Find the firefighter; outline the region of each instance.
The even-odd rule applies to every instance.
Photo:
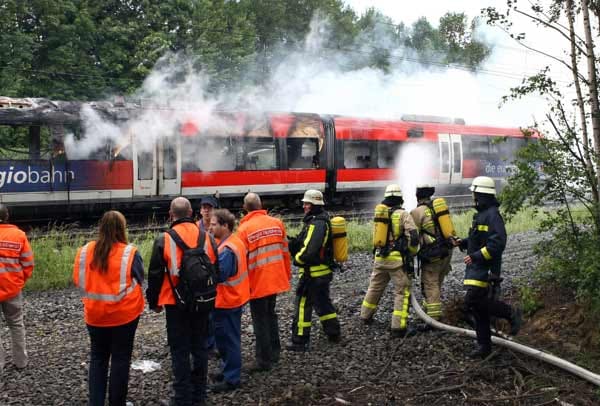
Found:
[[[291,328],[291,339],[286,348],[292,351],[306,351],[309,347],[312,313],[314,307],[328,340],[335,343],[340,342],[341,338],[341,332],[336,310],[330,299],[330,285],[333,275],[332,269],[333,259],[331,228],[328,214],[324,209],[324,203],[323,194],[317,190],[306,190],[302,200],[305,215],[303,219],[304,226],[299,235],[290,242],[290,251],[294,259],[294,264],[299,267],[299,279],[296,292],[295,310]]]
[[[238,227],[237,234],[244,243],[248,251],[248,269],[250,285],[250,308],[254,333],[256,338],[255,363],[248,368],[248,372],[254,373],[269,370],[279,361],[281,348],[279,333],[278,316],[276,310],[277,295],[290,290],[291,265],[286,232],[282,221],[268,215],[266,210],[262,210],[262,201],[257,193],[248,193],[244,198],[243,208],[248,214],[242,218]]]
[[[479,176],[474,179],[470,188],[473,194],[476,211],[467,239],[456,239],[454,244],[459,246],[462,252],[466,249],[467,255],[463,258],[466,265],[464,284],[467,290],[465,297],[465,311],[474,314],[477,339],[477,348],[469,355],[474,358],[486,358],[491,352],[491,339],[490,320],[491,316],[507,319],[511,324],[511,335],[517,335],[522,322],[521,310],[510,306],[489,296],[489,290],[494,288],[500,283],[501,263],[502,254],[505,248],[507,238],[504,221],[499,212],[494,180],[485,176]]]
[[[411,211],[411,215],[419,232],[420,249],[418,255],[421,268],[421,285],[424,297],[424,306],[427,314],[435,320],[439,320],[442,314],[441,289],[444,279],[451,270],[451,264],[452,251],[442,233],[440,225],[436,218],[431,197],[435,193],[435,188],[428,184],[417,185],[416,191],[417,207]]]
[[[25,284],[32,274],[34,267],[34,258],[32,249],[24,232],[15,226],[8,223],[9,211],[5,205],[0,204],[0,307],[10,331],[12,340],[11,349],[13,362],[17,369],[24,369],[28,363],[28,357],[26,349],[25,328],[23,320],[23,299],[22,290]],[[5,365],[5,350],[0,340],[0,375]]]
[[[366,325],[371,322],[382,295],[389,281],[393,280],[395,292],[395,296],[391,327],[391,333],[393,337],[404,337],[415,332],[407,328],[409,311],[410,285],[410,279],[414,271],[412,257],[417,253],[419,246],[419,238],[417,228],[410,214],[402,208],[403,198],[400,186],[396,184],[391,184],[386,187],[382,204],[388,207],[390,219],[387,232],[386,244],[382,247],[376,249],[375,254],[374,269],[371,275],[368,290],[362,303],[360,317]]]

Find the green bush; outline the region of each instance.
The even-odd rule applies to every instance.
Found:
[[[540,297],[540,293],[535,289],[523,283],[523,281],[518,281],[520,302],[525,315],[530,316],[543,307],[543,303]]]

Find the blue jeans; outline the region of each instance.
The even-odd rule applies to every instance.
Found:
[[[204,346],[207,334],[208,322],[208,315],[181,311],[174,305],[165,305],[166,313],[167,335],[171,356],[174,379],[173,386],[174,395],[172,401],[178,406],[190,406],[201,401],[206,398],[206,390],[208,361],[207,352]]]
[[[240,382],[241,368],[241,323],[242,307],[230,309],[215,309],[214,314],[216,345],[220,353],[223,366],[223,371],[224,381],[237,386]]]
[[[128,387],[129,372],[135,334],[140,317],[124,325],[112,327],[99,327],[87,325],[91,343],[91,349],[88,385],[89,389],[89,406],[103,406],[105,402],[109,361],[110,359],[109,405],[114,406],[125,406]]]

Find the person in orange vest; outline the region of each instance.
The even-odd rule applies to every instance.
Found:
[[[144,276],[144,268],[142,259],[136,248],[127,242],[125,217],[119,211],[109,211],[104,214],[99,223],[99,238],[79,248],[76,255],[73,268],[73,280],[75,285],[79,287],[84,308],[84,316],[91,342],[90,360],[88,386],[89,390],[89,404],[93,406],[103,406],[105,401],[109,366],[110,361],[110,381],[108,387],[109,405],[125,405],[127,396],[130,364],[133,350],[134,339],[140,316],[144,308],[144,300],[141,288]]]
[[[174,287],[178,284],[183,251],[178,247],[168,233],[161,233],[154,242],[148,272],[148,284],[146,296],[150,309],[159,314],[165,308],[168,345],[170,349],[174,379],[173,386],[173,396],[169,404],[183,406],[205,404],[207,379],[208,359],[205,343],[208,327],[208,314],[185,312],[177,307],[172,289],[168,279],[170,277]],[[190,248],[197,247],[200,229],[192,217],[193,211],[189,200],[184,197],[177,197],[171,202],[169,214],[172,222],[170,226]],[[203,248],[213,264],[217,263],[217,253],[213,250],[214,240],[207,232]]]
[[[250,300],[250,288],[247,265],[247,249],[238,236],[232,233],[235,223],[235,216],[226,209],[219,209],[214,211],[211,219],[210,232],[220,241],[218,250],[219,272],[214,316],[216,345],[221,356],[222,372],[215,374],[214,379],[218,382],[210,388],[212,392],[223,392],[237,389],[241,382],[241,318],[243,306]]]
[[[22,290],[27,280],[31,277],[34,267],[34,258],[32,249],[24,232],[13,225],[8,224],[9,210],[5,205],[0,204],[0,307],[11,333],[11,344],[13,364],[19,369],[25,368],[28,363],[25,338],[25,328],[23,320],[23,301]],[[4,370],[6,356],[4,348],[0,340],[0,373]]]
[[[210,224],[213,211],[218,207],[218,203],[216,198],[212,196],[206,196],[201,199],[200,206],[200,218],[198,222],[198,227],[203,231],[209,232]]]
[[[243,208],[248,214],[241,219],[237,234],[244,243],[248,251],[248,268],[250,283],[250,305],[253,327],[256,339],[255,365],[248,368],[249,372],[265,371],[271,369],[273,365],[279,361],[281,347],[279,335],[278,318],[276,311],[276,302],[277,294],[290,290],[291,264],[286,233],[283,223],[278,219],[270,216],[262,208],[261,198],[255,193],[248,193],[244,198]]]

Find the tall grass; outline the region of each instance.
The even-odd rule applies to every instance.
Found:
[[[75,237],[67,230],[57,229],[40,237],[34,238],[31,242],[35,257],[35,267],[32,279],[27,283],[26,290],[41,290],[63,288],[72,285],[72,278],[73,264],[77,249],[87,242],[96,238],[96,234],[92,234],[88,237]],[[350,252],[367,251],[372,250],[372,236],[373,224],[369,221],[351,221],[346,224]],[[526,211],[515,216],[507,225],[507,230],[510,234],[537,229],[544,214],[536,214],[532,211]],[[131,236],[130,242],[136,245],[147,269],[154,240],[157,234],[152,232]],[[459,237],[466,237],[472,221],[473,211],[451,216]],[[288,235],[295,236],[299,233],[302,227],[301,223],[286,224]]]

